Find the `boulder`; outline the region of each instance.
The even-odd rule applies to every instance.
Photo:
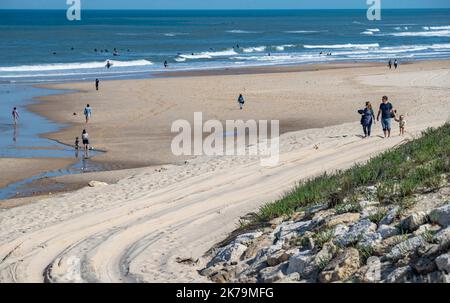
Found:
[[[446,205],[432,210],[429,215],[430,221],[434,223],[438,224],[443,227],[446,227],[450,225],[450,203]]]
[[[314,262],[314,256],[311,251],[302,251],[290,257],[288,267],[286,271],[288,275],[296,272],[299,273],[301,278],[308,278],[313,274],[316,269]]]
[[[384,216],[379,223],[381,225],[388,225],[392,224],[392,223],[395,219],[399,211],[399,207],[397,206],[388,211],[388,213]]]
[[[381,235],[382,239],[385,239],[399,234],[400,232],[398,229],[398,228],[388,225],[380,225],[377,231]]]
[[[377,227],[377,225],[366,219],[362,220],[350,227],[350,229],[344,234],[335,238],[335,243],[341,246],[347,246],[354,243],[358,242],[365,234],[375,231]]]
[[[450,253],[447,253],[440,256],[435,259],[435,262],[439,270],[446,272],[448,274],[450,274]]]
[[[247,246],[244,245],[239,243],[232,243],[220,249],[214,258],[210,261],[209,266],[212,266],[218,263],[223,262],[238,262],[240,258],[247,249]]]
[[[428,217],[426,213],[421,211],[419,212],[414,213],[402,220],[401,219],[400,226],[404,229],[410,231],[415,231],[420,226],[424,224],[428,221]]]
[[[344,224],[352,224],[358,222],[360,218],[360,214],[358,213],[345,213],[335,216],[334,216],[326,220],[326,225],[329,227],[333,227],[337,225]]]
[[[343,281],[349,278],[354,274],[355,274],[360,267],[360,259],[358,250],[354,248],[347,248],[347,249],[338,254],[325,268],[319,275],[319,281],[323,283],[327,283],[339,281]]]
[[[416,250],[421,246],[425,244],[425,242],[422,237],[418,236],[419,237],[414,237],[409,239],[394,246],[391,250],[386,256],[389,260],[396,261],[403,258],[406,255]]]
[[[98,181],[90,181],[88,184],[89,187],[98,187],[107,186],[108,184],[109,183]]]

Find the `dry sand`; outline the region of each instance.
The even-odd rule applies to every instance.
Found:
[[[327,171],[345,168],[413,138],[426,128],[442,125],[449,119],[450,61],[411,64],[389,74],[384,67],[368,67],[285,73],[215,76],[104,82],[100,93],[90,90],[87,83],[60,86],[87,90],[67,97],[52,97],[39,111],[50,111],[53,118],[66,122],[73,108],[81,110],[87,101],[94,106],[94,119],[90,129],[95,146],[109,150],[99,160],[127,165],[149,163],[161,158],[150,154],[166,153],[167,127],[174,118],[191,118],[193,110],[203,111],[206,118],[280,119],[284,131],[313,127],[309,129],[283,134],[281,141],[279,165],[264,169],[256,157],[198,157],[183,165],[166,165],[161,171],[150,168],[132,174],[112,185],[93,188],[85,188],[31,204],[0,211],[0,281],[31,282],[84,282],[176,282],[205,281],[197,272],[203,262],[202,255],[235,228],[240,217],[279,197],[299,180]],[[394,127],[395,138],[380,139],[380,126],[376,125],[373,138],[363,140],[359,136],[361,132],[356,111],[367,100],[377,101],[384,94],[389,95],[398,111],[408,114],[407,137],[397,137],[398,130]],[[236,107],[236,94],[243,90],[247,98],[246,110],[240,112]],[[78,121],[74,127],[54,136],[64,140],[73,136],[83,125]],[[199,259],[197,266],[177,264],[176,257]]]

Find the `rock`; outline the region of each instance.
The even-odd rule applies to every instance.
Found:
[[[381,210],[377,207],[373,206],[367,206],[369,207],[365,207],[361,212],[361,219],[366,219],[373,215],[374,215],[380,211]]]
[[[436,233],[433,237],[433,241],[440,243],[445,243],[450,241],[450,227],[446,227],[448,228],[443,229]]]
[[[349,228],[349,227],[343,224],[339,224],[334,228],[333,237],[335,237],[335,238],[344,236],[344,234],[348,232]]]
[[[422,257],[424,258],[420,258],[417,262],[414,263],[413,267],[416,272],[421,275],[429,274],[430,273],[436,270],[436,266],[435,262],[431,259],[426,257]]]
[[[435,259],[435,262],[439,270],[444,271],[448,274],[450,274],[450,253],[447,253],[440,256]]]
[[[295,272],[295,273],[290,274],[284,277],[277,281],[275,282],[278,283],[298,283],[296,282],[300,281],[300,274]]]
[[[285,251],[281,250],[276,252],[277,253],[268,256],[267,258],[267,262],[269,266],[275,266],[281,263],[288,261],[291,256],[297,253],[298,253],[298,249],[293,249],[295,250]]]
[[[363,247],[372,248],[376,245],[380,243],[382,239],[381,235],[377,232],[370,232],[363,234],[363,235],[361,239],[358,243],[359,245]]]
[[[107,186],[108,184],[104,182],[96,181],[90,181],[88,184],[89,187],[98,187]]]
[[[420,225],[424,224],[428,221],[428,217],[426,213],[421,211],[416,213],[415,213],[402,220],[401,219],[400,226],[404,229],[410,231],[415,231]]]
[[[396,261],[403,258],[403,257],[409,253],[414,251],[420,247],[421,246],[425,244],[425,242],[422,237],[418,236],[419,237],[414,237],[407,240],[398,244],[391,249],[391,250],[386,256],[389,260]]]
[[[375,224],[368,220],[364,219],[365,220],[362,220],[350,227],[349,231],[344,234],[340,236],[335,238],[335,243],[342,246],[347,246],[350,244],[358,242],[364,235],[365,234],[375,231],[377,227],[376,224]]]
[[[360,218],[360,214],[358,213],[345,213],[330,218],[326,221],[326,225],[329,227],[333,227],[337,225],[344,224],[352,224],[358,222]]]
[[[399,234],[400,232],[398,229],[398,228],[392,226],[386,225],[380,225],[377,231],[381,235],[382,239],[385,239]]]
[[[375,282],[379,282],[381,279],[381,262],[379,258],[375,256],[372,256],[368,258],[366,263],[367,269],[364,275],[364,282],[374,283]]]
[[[312,228],[313,225],[311,220],[307,221],[293,222],[287,221],[289,222],[284,222],[275,229],[274,232],[276,238],[285,241],[290,239],[295,236],[300,236],[305,232]]]
[[[415,236],[419,236],[425,233],[430,232],[435,232],[439,230],[440,228],[440,226],[439,225],[425,224],[423,225],[422,225],[413,233]]]
[[[388,275],[385,281],[389,283],[403,283],[407,282],[412,273],[412,270],[410,266],[405,266],[396,269]]]
[[[317,212],[313,215],[312,220],[314,223],[314,225],[320,225],[330,217],[336,214],[336,211],[333,209],[328,209]]]
[[[288,275],[296,272],[299,273],[301,278],[307,278],[311,276],[316,269],[314,262],[313,264],[314,259],[314,255],[309,250],[307,251],[303,251],[290,257],[289,262],[288,268],[287,268],[286,272]]]
[[[212,266],[218,263],[223,262],[235,262],[239,261],[240,258],[247,249],[247,246],[237,243],[232,243],[222,248],[221,248],[214,258],[210,261],[209,266]]]
[[[252,241],[253,240],[260,237],[264,233],[257,231],[259,232],[255,232],[243,234],[238,236],[234,241],[234,243],[238,244],[249,245]]]
[[[315,257],[314,262],[316,266],[320,267],[324,262],[328,264],[328,262],[332,260],[337,250],[337,247],[331,242],[329,242],[324,244],[322,249],[320,252],[319,251]]]
[[[381,225],[388,225],[392,223],[395,219],[399,211],[399,207],[395,207],[388,211],[388,212],[379,223]]]
[[[431,222],[436,223],[443,227],[446,227],[450,225],[450,204],[446,204],[448,205],[434,209],[430,212],[429,217]]]
[[[319,281],[323,283],[328,283],[338,281],[343,281],[347,279],[353,275],[359,269],[360,265],[359,253],[357,249],[353,248],[348,248],[345,250],[338,254],[325,268],[319,275]]]
[[[285,277],[283,270],[287,266],[287,262],[279,265],[275,267],[270,267],[262,269],[259,273],[260,280],[264,283],[273,283]]]

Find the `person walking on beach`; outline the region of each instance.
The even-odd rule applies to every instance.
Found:
[[[395,59],[394,64],[395,69],[399,68],[398,67],[398,61],[399,60]]]
[[[244,109],[243,108],[243,106],[245,102],[244,98],[242,94],[240,94],[238,98],[238,104],[239,102],[240,110]]]
[[[82,142],[84,146],[84,148],[85,156],[88,157],[89,149],[89,136],[85,128],[82,133]]]
[[[389,69],[392,69],[392,60],[390,59],[388,63]]]
[[[391,121],[393,114],[393,108],[392,104],[388,102],[388,98],[387,96],[383,96],[379,109],[377,116],[377,121],[379,121],[381,114],[381,122],[384,134],[384,137],[390,137],[391,129]]]
[[[374,112],[372,108],[372,106],[370,102],[366,102],[365,107],[364,109],[358,111],[358,113],[362,115],[361,119],[361,123],[365,137],[364,138],[370,137],[371,135],[371,129],[373,122],[375,118]]]
[[[96,79],[95,81],[95,85],[97,92],[99,89],[99,81],[100,83],[99,79]]]
[[[84,114],[86,119],[86,124],[88,123],[92,115],[92,109],[89,104],[87,104],[84,110]]]
[[[14,125],[16,125],[18,121],[19,117],[19,114],[16,107],[14,107],[12,113],[13,121]]]

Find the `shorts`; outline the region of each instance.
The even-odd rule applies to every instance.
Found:
[[[391,118],[382,118],[381,121],[382,127],[384,132],[385,131],[390,131],[391,129]]]

